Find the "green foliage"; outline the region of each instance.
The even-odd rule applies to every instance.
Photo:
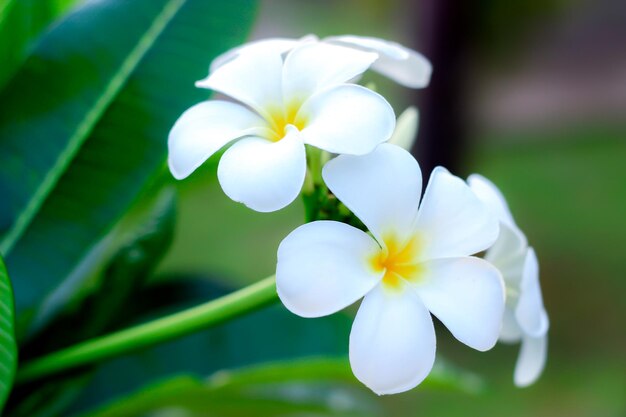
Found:
[[[54,23],[76,0],[0,0],[0,197],[0,250],[11,273],[18,323],[13,325],[13,293],[4,266],[0,261],[0,408],[7,399],[15,372],[17,353],[15,333],[21,343],[20,354],[24,362],[90,338],[167,314],[219,296],[233,288],[217,288],[208,279],[180,279],[149,284],[150,277],[172,241],[175,204],[165,164],[167,133],[178,116],[189,106],[208,97],[208,92],[195,88],[192,82],[205,76],[212,57],[244,41],[254,13],[255,0],[208,1],[204,0],[88,0]],[[351,319],[344,314],[308,321],[275,306],[190,336],[96,366],[92,365],[26,383],[19,377],[6,406],[7,417],[48,417],[97,409],[88,416],[140,416],[171,407],[185,409],[193,415],[279,415],[299,413],[331,415],[371,415],[379,411],[371,396],[352,376],[346,356]],[[439,364],[423,387],[470,390],[478,385],[473,377]],[[325,190],[316,189],[314,196],[322,217],[357,220]]]
[[[105,363],[95,372],[94,378],[73,409],[81,411],[130,393],[153,381],[186,373],[200,378],[223,369],[305,356],[342,355],[347,354],[347,344],[351,321],[348,316],[338,315],[312,320],[304,319],[294,315],[281,306],[276,306],[250,313],[236,320],[228,322],[221,326],[196,333],[192,335]],[[196,305],[200,302],[219,297],[230,292],[228,288],[218,287],[207,279],[177,277],[174,281],[156,283],[141,293],[136,299],[134,308],[127,306],[126,313],[138,321],[161,316]]]
[[[92,375],[89,373],[85,373],[75,376],[71,376],[50,381],[35,388],[29,387],[27,392],[18,385],[11,395],[6,411],[2,416],[11,417],[55,417],[60,415],[73,403],[84,388]]]
[[[129,395],[90,412],[80,415],[80,417],[136,417],[150,415],[168,409],[180,409],[190,416],[226,416],[263,415],[283,415],[293,412],[308,412],[317,415],[347,416],[352,415],[364,416],[381,415],[380,407],[373,400],[368,390],[359,383],[352,373],[347,356],[337,357],[311,357],[277,361],[230,370],[218,371],[204,381],[192,376],[177,376],[155,384],[150,384]],[[420,388],[467,390],[466,382],[476,383],[476,379],[473,375],[454,370],[451,366],[438,364]]]
[[[114,255],[101,274],[92,278],[86,294],[75,298],[73,303],[64,305],[60,313],[30,340],[22,346],[22,357],[26,360],[73,344],[121,327],[129,322],[127,304],[132,304],[144,288],[144,285],[170,246],[174,230],[176,201],[176,193],[172,187],[167,187],[129,214],[122,222],[130,224],[123,229],[132,228],[132,232],[128,232],[118,237],[120,249]]]
[[[212,57],[244,41],[254,13],[255,1],[208,2],[200,0],[109,0],[85,2],[46,30],[47,26],[73,4],[75,0],[0,0],[0,88],[11,78],[0,94],[0,196],[0,246],[13,280],[22,358],[32,357],[127,324],[124,306],[138,293],[171,242],[173,226],[173,190],[160,191],[164,183],[167,133],[182,110],[207,97],[209,93],[195,88],[192,82],[205,76]],[[56,415],[70,404],[89,378],[89,371],[19,388],[11,397],[10,415]],[[8,395],[15,368],[15,344],[12,365],[8,362],[0,368],[10,374],[3,381],[2,400]],[[2,323],[12,323],[13,315],[5,314]]]
[[[0,90],[14,73],[27,55],[29,50],[39,34],[44,30],[58,17],[68,10],[78,0],[0,0],[0,63]]]
[[[194,87],[193,81],[205,76],[210,60],[216,55],[242,41],[252,18],[252,1],[210,2],[198,0],[109,0],[84,4],[66,17],[41,39],[36,49],[0,97],[0,102],[9,104],[0,114],[0,192],[4,200],[0,212],[0,229],[3,235],[0,247],[14,278],[16,304],[19,315],[18,335],[23,337],[30,323],[40,313],[37,306],[43,301],[61,303],[69,298],[82,281],[105,263],[112,251],[107,248],[106,237],[143,192],[148,182],[155,181],[164,167],[167,133],[175,120],[186,107],[206,97],[207,93]]]
[[[140,295],[145,282],[170,245],[174,227],[175,201],[175,192],[170,186],[158,193],[149,201],[129,214],[123,221],[135,224],[135,231],[124,237],[124,242],[86,296],[78,298],[75,304],[66,305],[63,311],[39,333],[21,347],[22,359],[26,360],[78,342],[128,324],[129,320],[135,317],[126,306],[133,303]],[[52,412],[61,412],[79,395],[93,373],[88,368],[75,375],[41,383],[29,384],[19,388],[14,394],[9,412],[13,416],[37,416]]]
[[[317,383],[321,379],[349,385],[360,385],[353,376],[346,359],[349,335],[352,319],[349,315],[339,314],[313,320],[301,318],[290,313],[283,306],[275,306],[246,315],[217,327],[104,363],[95,371],[93,379],[72,408],[73,412],[83,412],[134,392],[155,380],[161,380],[183,374],[188,374],[199,378],[215,373],[210,382],[215,388],[285,383],[291,385],[285,381]],[[206,279],[176,277],[176,280],[156,283],[141,292],[131,306],[125,307],[126,314],[139,321],[168,314],[195,305],[200,301],[218,297],[230,291],[216,286]],[[439,361],[430,378],[422,386],[436,389],[475,392],[480,385],[480,380]],[[246,367],[233,373],[222,369]],[[322,359],[329,356],[342,359]]]
[[[180,409],[190,416],[234,416],[257,415],[272,416],[293,413],[310,413],[314,415],[351,416],[365,416],[380,415],[379,409],[352,375],[346,358],[304,358],[296,360],[276,362],[227,371],[220,371],[204,381],[191,376],[180,376],[147,386],[130,395],[92,412],[85,413],[80,417],[130,417],[150,415],[166,409]]]
[[[350,384],[363,388],[352,373],[348,357],[312,357],[289,361],[282,361],[270,362],[233,371],[220,371],[214,374],[207,382],[214,390],[239,388],[256,384],[281,383],[297,381],[302,382],[312,382],[325,380]],[[424,382],[419,385],[421,389],[453,390],[474,393],[482,389],[482,382],[477,376],[453,366],[442,359],[438,359],[432,371]]]
[[[17,351],[14,332],[14,312],[13,293],[10,281],[4,263],[0,257],[0,362],[0,413],[3,408],[12,386],[17,363]]]

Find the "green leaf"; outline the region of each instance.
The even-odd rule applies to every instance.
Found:
[[[359,384],[358,380],[353,376],[347,356],[339,357],[311,357],[288,361],[281,361],[269,362],[238,369],[218,371],[207,380],[207,385],[216,390],[231,389],[247,385],[256,384],[279,383],[293,381],[311,381],[328,380],[338,382],[344,382],[352,384]]]
[[[46,325],[35,337],[27,341],[21,348],[23,361],[117,329],[128,323],[128,312],[127,305],[135,303],[145,284],[171,244],[174,232],[176,199],[176,193],[173,187],[167,187],[154,195],[152,199],[134,210],[124,219],[123,223],[131,223],[128,227],[133,229],[119,237],[119,249],[102,272],[90,280],[84,294],[76,294],[69,304],[64,305],[61,313],[57,315],[51,323],[46,323],[48,317],[40,318]]]
[[[115,329],[128,323],[129,310],[126,306],[134,304],[140,295],[142,287],[170,245],[173,234],[175,215],[175,191],[171,186],[160,191],[147,203],[147,207],[138,207],[125,218],[125,222],[129,222],[135,226],[133,232],[124,237],[120,248],[106,268],[93,282],[88,294],[69,305],[49,324],[31,340],[21,347],[21,357],[25,360],[101,334]],[[66,407],[72,404],[90,379],[92,371],[83,373],[79,372],[66,378],[57,378],[23,386],[18,386],[8,407],[11,416],[26,416],[31,417],[61,414]]]
[[[72,404],[88,382],[91,375],[90,373],[84,373],[82,374],[52,381],[38,388],[28,392],[21,392],[19,385],[11,396],[4,413],[2,417],[56,417],[62,415],[65,410]]]
[[[15,374],[17,361],[17,351],[14,332],[14,311],[13,292],[6,268],[0,257],[0,311],[1,315],[0,320],[0,414],[11,390]]]
[[[0,99],[10,105],[0,115],[0,193],[7,199],[0,208],[0,228],[6,231],[0,247],[14,276],[17,308],[27,325],[33,307],[43,299],[59,296],[51,293],[60,283],[79,280],[86,275],[85,264],[106,246],[105,237],[138,197],[147,181],[155,180],[165,169],[167,133],[178,116],[189,106],[207,97],[207,93],[195,88],[192,82],[205,76],[211,58],[242,41],[252,19],[253,0],[238,0],[223,2],[196,0],[112,0],[87,3],[69,15],[45,37]]]
[[[78,0],[0,0],[0,63],[0,90],[15,72],[23,61],[39,34],[73,5]]]
[[[81,417],[129,417],[150,415],[164,409],[183,409],[189,416],[229,416],[262,415],[266,416],[283,415],[294,413],[310,413],[318,415],[346,416],[350,415],[369,416],[380,414],[377,406],[370,395],[356,383],[356,379],[352,376],[348,384],[335,380],[338,374],[343,374],[346,358],[336,359],[303,358],[294,360],[277,362],[250,367],[241,370],[223,371],[205,381],[189,376],[180,376],[157,383],[152,383],[132,394],[110,403],[95,411],[81,415]],[[337,364],[342,368],[338,372],[330,367]],[[250,379],[251,373],[255,374],[255,378]],[[300,372],[307,374],[301,377]]]
[[[196,378],[183,376],[148,386],[138,392],[95,411],[81,414],[81,417],[135,417],[156,415],[167,410],[178,410],[188,417],[262,416],[266,417],[292,415],[331,416],[370,416],[378,414],[371,398],[364,398],[363,393],[332,385],[322,387],[311,384],[307,385],[296,384],[280,387],[266,387],[262,390],[251,388],[250,392],[242,391],[224,391],[216,392]]]
[[[184,3],[184,0],[154,1],[152,7],[145,1],[139,0],[134,11],[132,6],[124,11],[123,3],[113,1],[87,4],[69,15],[53,30],[42,39],[38,47],[3,96],[3,102],[11,104],[9,111],[0,116],[0,136],[2,148],[2,165],[10,164],[0,176],[8,203],[0,223],[0,230],[6,229],[0,244],[0,253],[8,254],[31,221],[98,121],[119,93],[133,72]],[[105,30],[114,22],[119,26],[119,30]],[[20,174],[24,182],[17,182]]]
[[[152,384],[129,396],[93,412],[84,413],[80,417],[133,417],[157,415],[166,410],[178,410],[186,416],[191,417],[195,416],[216,417],[261,415],[266,417],[304,413],[308,415],[357,415],[354,409],[342,409],[343,413],[335,413],[323,399],[315,396],[310,387],[298,387],[298,398],[293,398],[289,391],[272,395],[263,393],[248,394],[241,392],[225,392],[215,393],[211,388],[195,378],[187,376],[181,376],[160,383]],[[361,408],[359,415],[368,416],[372,414]],[[349,405],[356,404],[352,400]]]
[[[80,417],[136,417],[155,414],[160,410],[171,409],[183,410],[190,416],[202,416],[259,415],[263,409],[266,415],[284,415],[288,413],[319,413],[323,415],[380,415],[380,405],[375,402],[375,396],[353,376],[347,357],[310,357],[270,362],[237,369],[219,371],[204,381],[191,376],[180,376],[157,383],[152,383],[131,394],[85,414]],[[464,378],[475,379],[473,375],[454,369],[449,365],[442,365],[438,362],[428,378],[418,388],[465,390]]]
[[[325,380],[348,383],[361,387],[364,387],[353,375],[347,355],[342,357],[312,357],[296,360],[271,362],[232,371],[221,371],[216,373],[207,381],[213,390],[230,389],[242,386],[254,384],[280,383],[298,381],[314,381]],[[476,393],[483,389],[483,381],[476,375],[456,367],[439,357],[428,377],[420,384],[419,389],[430,389],[460,391],[468,393]]]

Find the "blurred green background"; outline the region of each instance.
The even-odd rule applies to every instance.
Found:
[[[443,326],[438,327],[438,355],[482,378],[465,375],[447,385],[445,364],[439,380],[404,394],[379,398],[354,384],[344,362],[333,359],[345,355],[353,309],[332,318],[306,320],[288,314],[280,304],[197,335],[108,362],[84,375],[65,375],[61,382],[17,394],[28,400],[11,409],[11,416],[80,415],[173,375],[211,376],[209,393],[183,378],[141,391],[133,401],[136,412],[106,407],[91,416],[287,415],[508,416],[618,417],[626,415],[626,276],[626,54],[626,4],[619,0],[545,0],[513,1],[479,0],[470,4],[440,0],[261,0],[256,11],[249,1],[208,1],[203,7],[227,8],[234,23],[210,16],[200,25],[189,11],[165,45],[166,53],[130,81],[120,107],[106,113],[108,125],[98,126],[101,139],[120,126],[125,114],[138,114],[123,139],[133,144],[135,132],[148,132],[145,146],[165,147],[168,114],[132,112],[142,88],[155,90],[154,106],[176,114],[207,96],[204,92],[190,92],[196,79],[178,79],[176,84],[161,85],[153,70],[191,72],[189,60],[202,69],[219,50],[216,42],[207,53],[173,45],[215,28],[232,44],[246,35],[238,14],[254,22],[249,40],[275,36],[358,34],[394,40],[423,52],[434,64],[433,82],[426,90],[410,91],[372,74],[366,76],[399,112],[416,104],[422,117],[414,154],[426,171],[441,163],[463,178],[476,171],[489,178],[502,189],[517,221],[538,253],[545,304],[551,321],[548,363],[542,378],[530,388],[516,389],[511,379],[519,347],[499,345],[487,353],[476,352],[455,341]],[[90,330],[70,337],[82,339],[209,299],[274,273],[277,244],[304,220],[301,201],[277,213],[256,213],[224,196],[216,179],[217,155],[186,180],[174,183],[178,196],[172,245],[158,265],[135,264],[135,273],[148,283],[135,298],[109,299],[106,286],[86,285],[67,308],[71,321],[62,322],[24,346],[23,356],[27,358],[66,344],[61,338],[87,322]],[[257,384],[240,392],[220,390],[227,374],[215,371],[300,357],[318,358],[304,363],[300,376],[326,372],[334,377],[307,387],[279,366],[259,369],[257,375],[243,375]],[[51,7],[22,26],[0,32],[0,45],[15,62],[23,58],[11,53],[16,33],[28,33],[27,39],[55,28],[47,24],[81,1],[46,1]],[[18,296],[35,287],[18,272],[36,272],[37,264],[20,245],[6,260]],[[117,258],[103,274],[121,294],[132,295],[145,282],[118,285],[131,280],[114,268],[126,260]],[[113,325],[95,325],[86,312],[98,311],[102,299],[109,310],[121,310]],[[34,93],[28,89],[10,89],[18,74],[0,104],[5,120],[18,111],[9,99]],[[144,415],[145,404],[158,404],[170,395],[196,413],[175,406]],[[138,181],[129,154],[118,168],[121,183]],[[68,215],[48,245],[62,233],[81,238],[71,226],[77,220]],[[48,403],[46,413],[29,412],[31,404]],[[129,207],[135,192],[114,194]],[[72,190],[80,174],[60,182]],[[4,207],[0,206],[0,229],[5,227]],[[42,62],[25,61],[36,73]],[[96,223],[107,213],[96,212],[90,220]],[[115,32],[121,28],[111,23],[103,33]],[[86,167],[103,168],[87,158]],[[109,204],[109,196],[101,195],[101,205]]]

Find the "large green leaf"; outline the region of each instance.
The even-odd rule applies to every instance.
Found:
[[[81,417],[144,417],[166,415],[168,410],[177,410],[178,414],[188,417],[214,417],[259,416],[265,417],[298,415],[317,416],[371,416],[376,414],[366,406],[373,403],[372,399],[364,402],[363,393],[355,393],[336,386],[318,387],[300,384],[292,384],[287,387],[266,387],[265,392],[257,392],[251,393],[222,391],[216,392],[196,378],[182,376],[156,384],[151,384],[138,392],[93,412],[81,414]],[[331,398],[340,398],[339,404],[334,404]],[[274,388],[272,392],[267,392],[268,388]],[[354,397],[359,397],[357,401]]]
[[[174,227],[176,195],[172,186],[164,189],[140,207],[134,209],[123,219],[134,224],[134,231],[126,236],[122,237],[121,247],[101,274],[90,283],[87,294],[75,297],[72,303],[65,305],[61,313],[31,340],[21,346],[20,354],[23,361],[112,330],[125,325],[133,315],[127,306],[135,304],[141,293],[141,289],[170,245]],[[91,372],[79,372],[75,376],[19,385],[12,395],[6,410],[10,416],[41,417],[61,414],[65,408],[71,404],[90,379]]]
[[[83,292],[75,295],[71,302],[64,305],[52,322],[47,323],[47,317],[40,318],[46,325],[34,337],[21,346],[21,356],[24,361],[116,329],[128,323],[129,313],[128,304],[134,304],[148,279],[170,246],[174,230],[176,193],[172,186],[161,191],[140,207],[133,210],[123,221],[132,223],[132,231],[118,238],[120,247],[101,273],[91,279]]]
[[[0,257],[0,359],[0,414],[11,389],[15,373],[17,361],[17,351],[14,332],[14,312],[13,293],[10,281],[4,263]]]
[[[285,415],[291,413],[312,413],[316,415],[351,416],[381,415],[380,408],[370,391],[357,381],[350,368],[348,357],[337,357],[310,357],[272,362],[235,369],[219,371],[204,381],[191,376],[180,376],[157,383],[152,383],[131,394],[85,414],[80,417],[137,417],[155,414],[165,409],[183,409],[188,416],[232,416],[259,415],[263,409],[263,415]],[[438,362],[429,376],[420,386],[420,390],[425,388],[467,390],[466,382],[474,382],[475,377]]]
[[[303,358],[248,367],[241,370],[221,371],[205,381],[189,376],[180,376],[141,388],[136,392],[80,417],[135,417],[152,415],[167,409],[181,409],[189,416],[247,416],[251,415],[280,416],[297,414],[339,416],[369,416],[381,414],[372,397],[368,396],[348,370],[348,375],[343,375],[347,360],[331,358]],[[250,380],[250,373],[258,377]]]
[[[207,382],[211,389],[217,391],[222,389],[228,390],[256,384],[281,383],[297,381],[304,382],[327,380],[363,386],[354,376],[347,356],[340,357],[312,357],[290,361],[281,361],[271,362],[230,371],[220,371],[214,374]],[[458,368],[439,357],[429,375],[420,385],[420,389],[429,389],[446,390],[475,393],[483,389],[483,384],[480,378],[474,374]]]
[[[51,293],[61,282],[74,281],[85,275],[85,265],[102,247],[99,243],[134,202],[145,184],[164,169],[167,131],[185,108],[207,96],[193,86],[193,81],[205,76],[210,60],[216,55],[242,41],[252,19],[253,0],[238,0],[223,2],[196,0],[111,0],[89,2],[69,15],[45,37],[0,99],[10,105],[0,115],[0,192],[6,199],[0,209],[0,227],[6,231],[1,247],[14,277],[17,309],[26,312],[44,298],[59,296]]]
[[[0,90],[7,80],[11,77],[27,55],[28,51],[40,33],[58,17],[59,17],[78,0],[0,0],[0,63]]]
[[[136,2],[110,1],[90,2],[69,15],[53,30],[42,39],[38,47],[2,96],[2,102],[9,105],[0,117],[0,135],[1,155],[0,188],[7,199],[0,216],[0,231],[5,232],[0,244],[0,253],[8,254],[31,221],[98,121],[120,92],[131,75],[184,3],[184,0],[159,0],[151,2],[141,0]],[[117,29],[112,31],[113,24]]]

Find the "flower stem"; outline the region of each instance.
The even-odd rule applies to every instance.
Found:
[[[275,285],[275,277],[271,276],[249,286],[227,295],[192,308],[117,332],[88,340],[23,364],[18,370],[15,383],[20,384],[32,381],[63,371],[98,362],[157,344],[172,340],[235,318],[247,312],[261,308],[277,300]]]
[[[301,195],[305,206],[305,222],[309,222],[321,219],[321,212],[323,208],[324,199],[326,199],[328,191],[322,177],[322,167],[327,161],[330,155],[326,152],[314,147],[307,145],[306,149],[307,161],[307,170],[304,184]]]
[[[322,150],[309,145],[307,145],[306,150],[307,163],[311,178],[314,185],[318,185],[323,184],[322,173],[321,175],[322,167]]]

